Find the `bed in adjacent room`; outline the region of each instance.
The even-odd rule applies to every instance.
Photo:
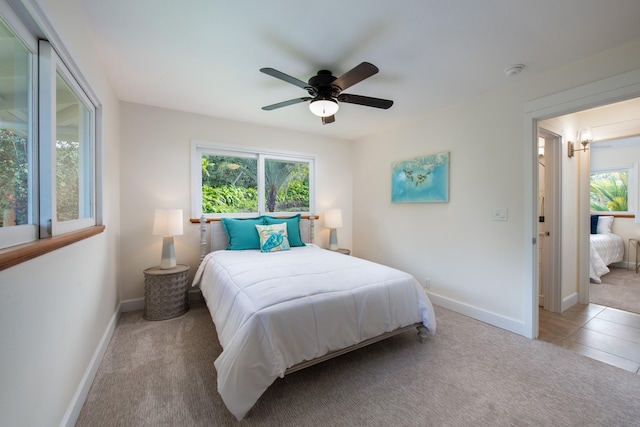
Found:
[[[590,279],[597,284],[602,283],[601,277],[610,271],[609,265],[623,261],[624,257],[624,241],[619,235],[612,233],[611,229],[614,218],[613,216],[604,216],[592,215],[591,220],[590,249]]]
[[[213,319],[223,351],[215,362],[218,378],[218,390],[227,407],[238,419],[242,419],[263,393],[278,377],[412,328],[418,328],[421,339],[435,332],[436,321],[430,300],[416,279],[408,273],[366,260],[323,249],[313,244],[313,220],[302,220],[297,216],[286,218],[263,217],[248,219],[225,219],[211,222],[211,252],[205,254],[193,282],[199,285]]]

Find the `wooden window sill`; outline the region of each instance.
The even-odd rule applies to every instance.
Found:
[[[72,232],[66,234],[23,244],[0,250],[0,271],[11,267],[45,254],[101,233],[105,230],[105,225],[98,225],[83,230]]]

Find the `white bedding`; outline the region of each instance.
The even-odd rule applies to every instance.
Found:
[[[623,261],[624,257],[624,241],[621,237],[613,233],[604,233],[602,234],[590,234],[590,278],[596,283],[601,283],[601,276],[611,271],[608,267],[610,264]]]
[[[212,252],[205,257],[194,278],[194,285],[199,284],[212,316],[223,351],[215,362],[218,376],[218,390],[227,407],[240,421],[267,388],[291,366],[358,343],[362,341],[405,326],[421,322],[434,334],[436,323],[432,305],[425,292],[415,278],[407,273],[382,265],[308,245],[281,252],[263,253],[256,250]]]

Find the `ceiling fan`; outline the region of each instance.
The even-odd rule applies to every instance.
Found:
[[[310,101],[309,108],[314,114],[321,117],[323,124],[333,123],[339,106],[338,102],[348,103],[384,109],[388,109],[393,105],[393,101],[365,96],[342,93],[346,89],[377,73],[379,69],[371,63],[363,62],[336,79],[329,70],[321,70],[314,76],[309,79],[308,83],[271,68],[261,68],[261,72],[299,87],[307,91],[309,96],[297,98],[266,106],[261,108],[268,111],[303,102]]]

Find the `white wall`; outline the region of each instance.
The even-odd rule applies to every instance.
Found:
[[[430,277],[433,301],[518,333],[523,333],[531,308],[527,306],[532,286],[531,267],[531,230],[535,230],[534,217],[528,210],[537,200],[533,192],[534,140],[526,131],[524,108],[528,101],[631,70],[640,68],[640,43],[636,42],[595,56],[535,78],[525,79],[506,88],[427,115],[400,128],[361,139],[355,144],[354,195],[354,254],[406,270],[420,279]],[[451,152],[450,202],[443,204],[391,204],[390,199],[390,164],[394,161],[440,152]],[[492,221],[492,208],[508,208],[508,222]],[[562,194],[576,201],[562,213],[577,218],[577,195]],[[574,246],[563,250],[574,255],[578,249]],[[524,220],[531,217],[531,225]],[[380,171],[372,176],[371,170]]]
[[[160,264],[162,238],[151,234],[154,208],[183,208],[185,215],[184,235],[174,237],[177,262],[190,265],[192,278],[199,261],[199,224],[188,224],[191,204],[190,181],[190,140],[194,139],[250,147],[275,149],[298,153],[315,154],[317,158],[317,211],[321,218],[316,223],[316,243],[324,247],[328,246],[328,230],[323,227],[322,214],[327,208],[338,207],[343,208],[344,226],[338,231],[340,247],[351,248],[352,170],[353,159],[351,144],[346,141],[304,134],[130,103],[122,103],[121,116],[123,143],[121,153],[122,179],[121,183],[122,229],[122,249],[121,253],[122,277],[121,296],[124,301],[134,300],[138,303],[126,304],[133,308],[139,307],[144,294],[143,269]]]
[[[103,163],[105,171],[103,207],[106,232],[0,272],[0,335],[2,342],[0,349],[0,426],[53,426],[61,423],[105,332],[114,318],[119,302],[117,285],[119,272],[117,259],[120,221],[119,188],[120,173],[119,162],[119,105],[88,42],[87,34],[74,7],[66,7],[73,1],[53,0],[41,0],[41,4],[47,17],[98,96],[103,107],[104,148]]]

